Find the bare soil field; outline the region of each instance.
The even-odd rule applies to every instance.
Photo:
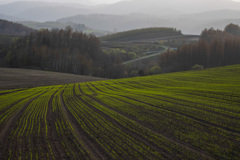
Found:
[[[62,73],[46,71],[35,70],[25,69],[20,69],[4,68],[0,68],[0,90],[12,89],[23,88],[36,87],[40,86],[59,85],[67,84],[85,82],[94,81],[105,80],[102,78],[94,77],[77,75],[73,74]]]

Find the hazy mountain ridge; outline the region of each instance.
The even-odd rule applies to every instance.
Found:
[[[23,21],[25,20],[17,17],[16,17],[5,15],[0,13],[0,19],[4,20],[13,21],[13,22],[18,21]]]
[[[179,1],[173,0],[167,0],[169,1],[161,0],[132,0],[130,1],[124,1],[109,5],[99,9],[98,12],[99,13],[112,14],[110,13],[121,14],[127,14],[135,12],[139,13],[150,14],[161,16],[166,15],[175,15],[193,13],[204,12],[214,10],[230,9],[233,10],[240,10],[240,3],[235,2],[228,0],[230,1],[222,0],[216,0],[218,1],[212,0],[205,1],[183,0]]]
[[[55,3],[39,2],[14,2],[14,3],[3,5],[0,6],[0,13],[7,15],[20,17],[20,18],[33,21],[42,21],[40,22],[47,21],[51,21],[64,17],[73,16],[77,14],[85,14],[92,13],[87,8],[91,8],[84,5],[76,4],[78,5],[70,4]]]
[[[159,0],[133,0],[131,1],[124,1],[112,4],[98,5],[94,6],[83,4],[59,3],[37,2],[16,2],[3,5],[0,5],[0,14],[8,15],[4,17],[0,15],[0,18],[12,21],[36,21],[41,22],[50,21],[71,22],[79,24],[84,24],[87,26],[101,30],[114,31],[122,31],[150,27],[173,27],[181,30],[185,33],[196,34],[200,34],[203,28],[208,28],[210,27],[222,29],[226,24],[233,23],[239,24],[240,7],[240,3],[224,0],[197,1],[187,0],[177,1],[171,0],[167,1]],[[20,17],[15,19],[9,17]],[[87,0],[83,2],[87,3]]]
[[[46,21],[53,21],[60,18],[69,16],[73,16],[80,13],[83,14],[89,13],[87,9],[82,9],[70,7],[62,6],[51,6],[49,7],[39,7],[30,9],[25,11],[20,14],[19,13],[20,17],[24,17],[26,19],[43,22]],[[34,13],[34,15],[32,14],[30,13]]]
[[[122,1],[117,3],[105,5],[97,5],[93,6],[89,5],[84,4],[60,3],[38,2],[34,2],[24,1],[15,2],[3,5],[0,5],[0,13],[11,16],[18,17],[25,19],[37,21],[40,13],[44,14],[40,20],[44,20],[46,21],[50,20],[54,20],[65,17],[73,16],[79,14],[117,14],[124,15],[134,13],[141,13],[145,14],[161,16],[168,15],[180,15],[189,14],[208,11],[213,10],[224,10],[222,9],[240,10],[240,3],[234,2],[232,1],[218,0],[216,4],[216,0],[202,1],[183,0],[179,1],[169,0],[170,1],[158,0],[147,0],[149,1],[141,0],[132,0],[130,1]]]
[[[233,10],[227,9],[224,9],[220,10],[216,10],[203,12],[192,14],[181,15],[180,17],[186,18],[190,18],[192,17],[200,19],[226,19],[230,18],[234,19],[238,19],[240,18],[239,14],[240,16],[240,10]]]
[[[83,31],[89,29],[88,27],[83,24],[67,23],[63,23],[54,21],[42,22],[43,23],[39,22],[27,21],[22,21],[24,22],[19,22],[22,24],[26,26],[37,30],[42,29],[50,29],[48,30],[57,29],[64,29],[69,26],[71,26],[71,28],[75,31]]]
[[[240,15],[240,11],[232,10],[219,10],[217,11],[212,11],[199,13],[191,15],[187,14],[186,15],[172,16],[156,16],[143,14],[139,14],[117,15],[100,14],[84,15],[79,15],[71,17],[59,19],[60,20],[56,20],[60,22],[65,22],[82,23],[90,27],[98,29],[103,29],[113,31],[122,31],[150,27],[173,27],[181,30],[185,33],[192,34],[200,34],[203,28],[210,28],[212,27],[218,29],[223,29],[226,25],[230,23],[234,23],[240,25],[240,19],[238,15]],[[223,13],[224,17],[218,17]]]
[[[82,23],[90,27],[95,28],[101,30],[120,31],[128,30],[138,28],[154,27],[161,26],[165,26],[171,24],[168,20],[157,17],[140,14],[119,15],[118,15],[98,14],[93,14],[89,15],[79,15],[67,18],[63,18],[56,21],[63,22],[65,22]]]

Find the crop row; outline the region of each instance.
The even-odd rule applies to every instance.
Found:
[[[85,97],[86,101],[92,103],[92,106],[94,106],[103,113],[111,117],[123,126],[124,126],[125,130],[126,130],[130,131],[130,135],[132,136],[136,136],[141,137],[144,139],[143,141],[153,144],[149,148],[153,147],[150,151],[147,152],[150,152],[155,150],[153,148],[162,148],[157,150],[157,151],[161,150],[164,151],[164,155],[171,159],[171,158],[176,157],[180,158],[181,156],[185,158],[185,159],[189,158],[194,159],[194,155],[197,155],[197,157],[200,157],[200,155],[194,151],[190,151],[188,147],[182,147],[183,144],[179,144],[174,141],[169,141],[169,138],[168,138],[161,134],[151,131],[148,127],[144,127],[141,123],[136,122],[136,119],[131,117],[135,117],[134,112],[129,119],[126,115],[127,114],[121,114],[122,111],[118,110],[119,107],[128,111],[131,111],[126,104],[121,103],[121,101],[114,101],[113,98],[109,97],[106,98],[106,102],[101,105],[98,104],[102,104],[98,102],[103,102],[104,96],[100,95],[96,96],[96,93],[89,97],[88,94],[94,92],[90,89],[88,89],[87,84],[81,84],[80,91],[86,94],[82,95],[81,96],[81,97]],[[99,97],[100,98],[96,101],[97,97]]]
[[[17,92],[10,93],[5,95],[2,95],[0,98],[1,102],[0,111],[0,127],[1,129],[8,120],[11,117],[25,105],[29,101],[42,94],[51,88],[44,88],[44,90],[40,90],[35,88],[31,89],[29,89]]]
[[[117,160],[117,157],[122,157],[130,159],[137,157],[140,159],[146,159],[147,155],[153,158],[158,156],[158,152],[150,154],[148,151],[148,146],[139,141],[134,137],[130,136],[123,131],[119,127],[114,125],[112,121],[115,121],[109,117],[110,120],[106,119],[105,114],[99,110],[101,106],[100,104],[96,103],[93,104],[93,101],[87,97],[81,94],[81,99],[73,96],[68,97],[68,95],[73,95],[73,86],[68,89],[72,90],[72,94],[68,91],[64,92],[65,102],[68,109],[78,122],[79,127],[85,131],[90,138],[94,141],[100,150],[100,151],[103,156],[105,153],[108,158],[110,157]]]
[[[18,98],[16,93],[12,96],[15,101],[20,101],[12,106],[3,113],[11,118],[10,112],[15,112],[20,109],[19,114],[15,116],[7,135],[5,136],[3,150],[4,159],[57,159],[68,158],[79,159],[79,157],[86,159],[90,156],[87,153],[83,148],[73,133],[72,128],[64,114],[60,102],[60,95],[64,88],[65,87],[58,86],[49,88],[45,87],[32,89],[30,93],[28,89],[24,96],[25,91],[20,92]]]
[[[191,103],[186,102],[186,99],[181,100],[172,98],[170,94],[162,96],[161,90],[159,90],[159,94],[148,92],[143,92],[143,90],[139,90],[127,89],[124,93],[124,89],[119,92],[114,86],[110,89],[109,85],[103,85],[101,82],[84,84],[89,87],[89,91],[85,86],[83,90],[86,94],[92,95],[98,100],[129,117],[135,117],[139,122],[151,127],[155,130],[175,137],[175,138],[201,149],[212,154],[216,157],[223,157],[228,158],[235,154],[239,155],[239,151],[237,151],[237,145],[240,139],[239,132],[239,120],[238,114],[228,114],[229,116],[219,114],[210,110],[211,111],[205,109],[203,104]],[[228,153],[229,157],[225,155]]]
[[[8,150],[7,152],[12,154],[4,154],[10,156],[4,158],[9,159],[12,157],[18,157],[18,159],[49,159],[50,157],[54,157],[53,154],[52,149],[49,143],[48,136],[47,116],[48,104],[50,97],[55,91],[58,88],[55,88],[40,95],[29,104],[25,108],[20,111],[20,114],[16,118],[18,119],[14,123],[14,128],[8,136],[7,134],[8,144]],[[44,92],[44,90],[46,89],[42,88]]]
[[[57,153],[56,155],[56,159],[61,159],[65,157],[73,159],[91,159],[91,157],[87,150],[85,148],[83,144],[74,133],[74,129],[68,119],[66,115],[66,114],[62,108],[61,99],[62,92],[65,90],[66,86],[62,86],[62,88],[56,92],[56,94],[52,96],[52,101],[50,105],[49,106],[49,115],[50,119],[49,122],[49,126],[52,126],[51,130],[51,136],[49,136],[53,139],[58,139],[58,144],[55,144],[55,149]],[[62,153],[62,157],[60,156]]]
[[[124,159],[230,159],[237,160],[240,156],[240,87],[240,65],[202,71],[195,71],[135,78],[83,83],[66,85],[4,91],[0,91],[0,124],[1,134],[0,159]]]

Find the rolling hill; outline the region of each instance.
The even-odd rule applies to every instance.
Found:
[[[101,37],[101,40],[106,41],[125,41],[123,42],[129,41],[133,41],[135,40],[140,41],[148,39],[152,39],[164,37],[173,37],[182,36],[182,33],[176,29],[172,28],[144,28],[142,29],[133,30],[122,32],[116,33]]]
[[[33,157],[41,159],[142,159],[197,159],[227,159],[238,160],[240,155],[239,145],[240,141],[240,65],[236,65],[204,70],[174,73],[135,78],[71,84],[65,85],[40,87],[20,90],[9,90],[0,92],[0,118],[0,148],[0,159],[8,159],[29,158]]]
[[[13,2],[8,4],[0,5],[0,13],[11,16],[16,17],[18,17],[29,21],[38,21],[42,22],[47,21],[52,21],[60,18],[69,16],[73,16],[77,14],[84,14],[91,13],[93,12],[89,12],[89,10],[87,6],[80,4],[73,4],[53,3],[44,2],[38,1],[40,2],[20,1],[16,1],[18,2]]]
[[[20,69],[0,68],[0,90],[12,89],[21,88],[26,88],[43,86],[56,85],[68,84],[82,82],[105,80],[103,78],[86,76],[77,75],[73,74],[61,73],[56,72],[44,71],[28,69]]]

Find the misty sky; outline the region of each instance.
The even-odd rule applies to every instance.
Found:
[[[13,2],[18,1],[39,1],[52,2],[65,3],[63,2],[70,3],[76,3],[91,4],[99,4],[106,3],[108,4],[117,2],[122,1],[127,1],[125,0],[0,0],[0,4]],[[215,1],[218,2],[218,0],[207,0],[207,2],[211,1]],[[239,2],[240,2],[240,0],[233,0],[232,1]],[[196,1],[204,1],[202,0],[193,0]],[[231,0],[226,0],[227,1],[231,1]]]
[[[106,4],[115,3],[120,1],[124,1],[122,0],[0,0],[0,3],[6,3],[4,4],[17,1],[39,1],[52,2],[65,3],[63,2],[68,3],[83,3],[87,4],[87,3],[91,4],[95,4],[108,3]]]

